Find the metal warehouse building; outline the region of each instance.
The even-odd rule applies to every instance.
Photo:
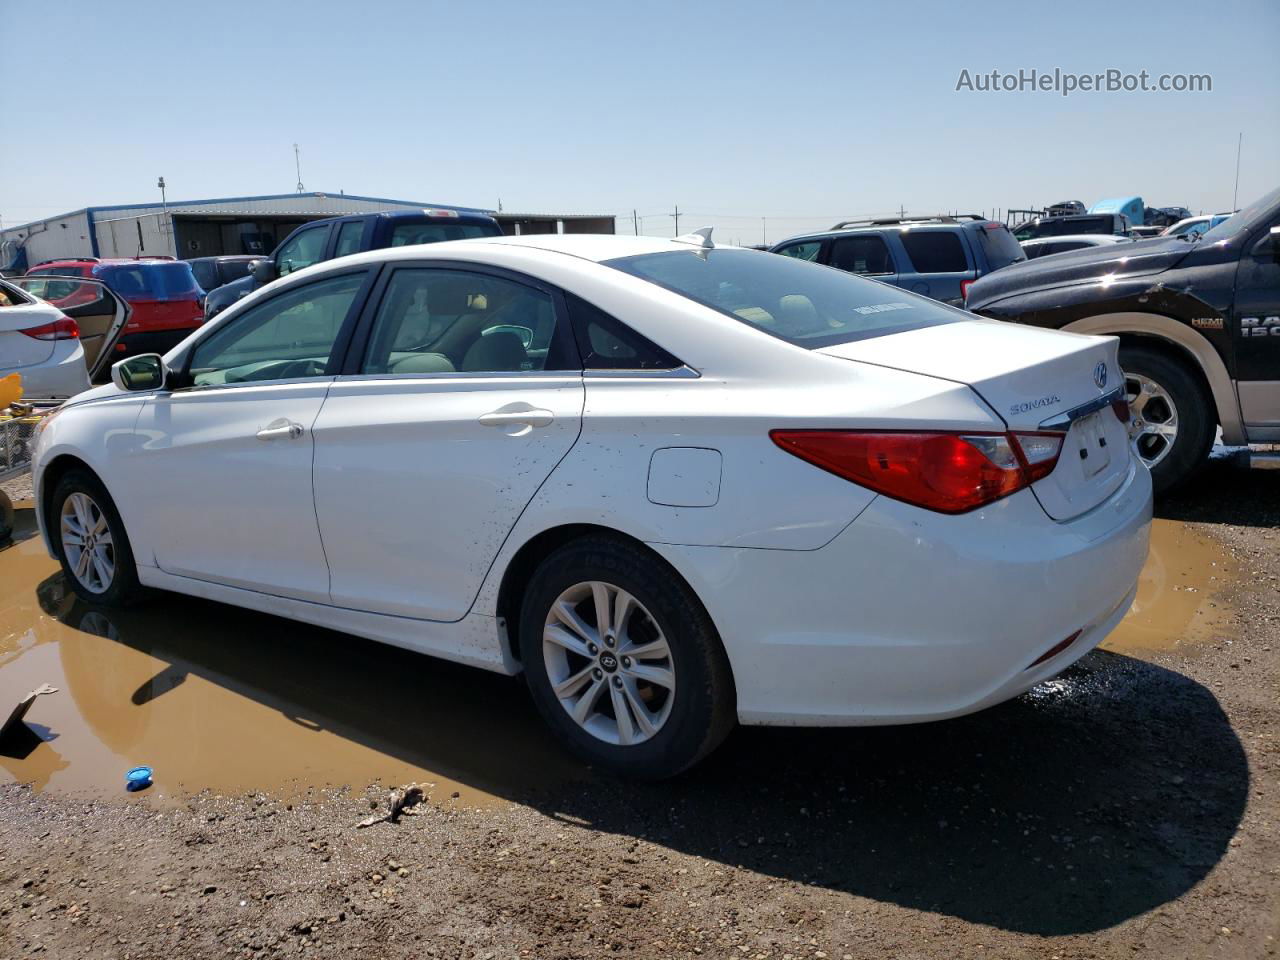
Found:
[[[223,254],[269,254],[280,240],[300,224],[317,219],[360,213],[430,207],[440,209],[476,209],[449,205],[331,193],[303,193],[91,207],[0,231],[0,270],[17,273],[42,261],[70,257],[132,257],[142,255],[166,255],[184,259]],[[615,217],[595,215],[511,214],[487,210],[509,234],[550,233],[615,233]]]

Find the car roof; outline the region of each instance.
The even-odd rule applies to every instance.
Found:
[[[979,220],[948,222],[922,219],[882,223],[871,223],[835,229],[817,231],[794,235],[769,246],[772,250],[784,244],[800,241],[824,239],[868,232],[879,232],[889,230],[917,232],[923,230],[952,230],[966,228],[980,227],[984,224],[999,221]]]

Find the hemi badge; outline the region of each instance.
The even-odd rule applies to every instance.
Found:
[[[1220,317],[1204,317],[1202,318],[1192,318],[1191,323],[1193,327],[1204,329],[1223,329],[1224,325],[1224,320]]]

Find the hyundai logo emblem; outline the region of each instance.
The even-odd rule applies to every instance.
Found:
[[[1093,373],[1093,378],[1095,383],[1099,389],[1104,389],[1106,385],[1108,376],[1107,369],[1105,362],[1099,362],[1095,367]]]

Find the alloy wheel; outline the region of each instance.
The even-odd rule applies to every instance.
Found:
[[[1169,454],[1176,442],[1178,430],[1178,411],[1168,391],[1155,381],[1140,374],[1125,373],[1125,391],[1131,413],[1129,436],[1135,452],[1148,468],[1153,468]]]
[[[68,566],[79,583],[92,594],[103,594],[110,588],[115,576],[115,549],[106,515],[96,502],[87,494],[73,491],[64,501],[60,516],[60,537]]]
[[[573,585],[561,593],[549,609],[543,631],[542,655],[553,693],[571,719],[594,737],[609,744],[628,746],[644,742],[658,733],[669,718],[676,693],[675,667],[667,639],[649,611],[625,590],[604,581],[589,581]]]

